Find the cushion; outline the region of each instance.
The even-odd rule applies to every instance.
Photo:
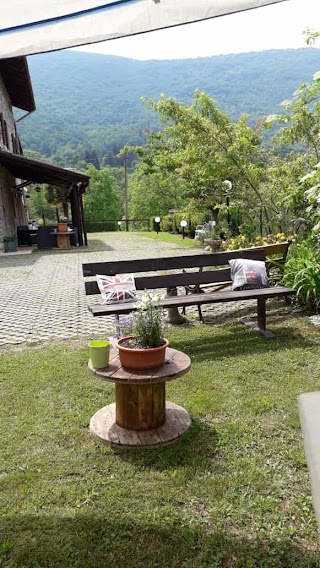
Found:
[[[265,288],[269,286],[267,273],[266,271],[265,262],[246,259],[233,259],[229,261],[231,268],[232,290],[248,290],[261,288]]]
[[[102,303],[107,304],[135,301],[137,299],[136,294],[136,289],[133,274],[120,274],[114,276],[96,275],[98,285],[102,298]]]

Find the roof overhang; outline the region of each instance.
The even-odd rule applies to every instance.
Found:
[[[71,169],[67,169],[15,154],[6,151],[0,150],[0,165],[7,169],[14,177],[31,183],[45,183],[67,188],[71,190],[72,186],[76,183],[80,192],[84,192],[91,178],[87,175]]]
[[[62,0],[28,0],[26,9],[22,0],[10,0],[1,4],[0,58],[14,57],[46,52],[119,38],[200,21],[269,5],[289,0]]]
[[[4,83],[12,104],[15,107],[31,112],[35,110],[35,102],[26,57],[15,57],[17,58],[0,59],[0,74]]]

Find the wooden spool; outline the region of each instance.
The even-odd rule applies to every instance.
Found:
[[[165,422],[165,382],[147,385],[139,384],[128,384],[130,385],[118,384],[115,385],[116,399],[116,423],[123,428],[134,430],[146,430],[159,427]]]
[[[101,380],[115,383],[115,390],[116,402],[97,411],[90,421],[90,432],[100,440],[113,446],[132,447],[140,446],[151,447],[156,447],[174,442],[190,427],[191,421],[189,414],[181,407],[165,400],[165,383],[181,376],[189,370],[191,363],[188,355],[167,347],[165,363],[160,368],[152,370],[131,372],[122,368],[117,351],[111,349],[109,366],[104,369],[95,370],[89,360],[89,369],[95,376]]]

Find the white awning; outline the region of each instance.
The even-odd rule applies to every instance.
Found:
[[[1,2],[0,58],[6,58],[45,52],[139,34],[146,32],[217,17],[281,2],[286,0],[6,0]]]

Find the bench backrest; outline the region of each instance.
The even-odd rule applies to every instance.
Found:
[[[207,255],[197,255],[177,257],[159,258],[109,262],[83,264],[83,274],[86,278],[87,276],[106,275],[113,276],[117,274],[145,272],[153,272],[173,270],[181,270],[175,273],[137,276],[135,278],[135,285],[138,290],[165,288],[172,288],[178,286],[188,286],[198,284],[215,284],[231,282],[230,267],[224,268],[217,268],[227,265],[229,260],[237,258],[248,258],[254,260],[266,261],[264,247],[256,247],[258,248],[242,249],[238,250],[214,253]],[[86,295],[99,294],[99,289],[96,281],[85,282]],[[183,272],[189,268],[199,268],[199,270],[194,272]],[[202,271],[203,268],[211,268],[215,270]]]
[[[265,257],[281,254],[284,261],[291,242],[281,243],[252,248],[207,254],[191,255],[182,256],[120,261],[85,263],[82,266],[84,277],[95,276],[98,274],[114,276],[116,274],[144,272],[181,269],[185,268],[203,268],[213,266],[222,266],[228,264],[228,261],[233,258],[247,258],[259,260],[263,258],[258,255],[262,252]]]

